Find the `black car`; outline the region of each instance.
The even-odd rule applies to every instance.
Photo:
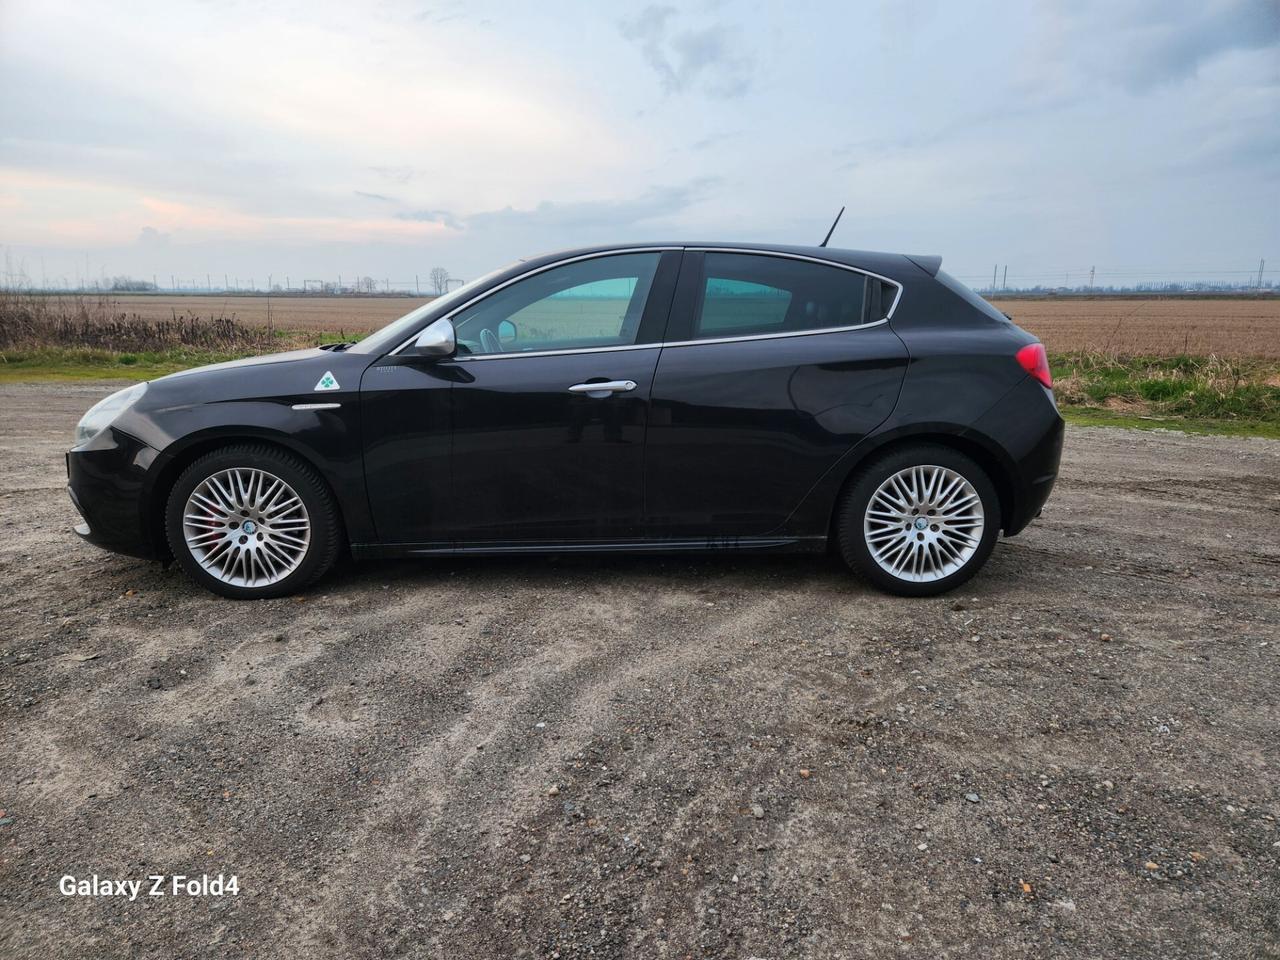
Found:
[[[66,461],[81,536],[108,549],[161,560],[173,555],[195,580],[225,597],[254,598],[287,595],[317,580],[346,549],[356,558],[584,551],[823,550],[834,546],[852,568],[886,591],[907,595],[937,594],[968,580],[986,560],[1000,531],[1016,535],[1039,513],[1056,479],[1063,435],[1043,346],[940,268],[940,258],[819,248],[731,244],[599,246],[521,261],[430,302],[361,341],[196,368],[120,391],[88,411]]]

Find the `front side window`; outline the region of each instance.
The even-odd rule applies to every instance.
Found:
[[[654,252],[598,257],[554,267],[518,281],[488,297],[453,318],[460,354],[485,355],[632,345],[636,342],[644,309],[661,254]]]
[[[705,254],[703,293],[693,335],[700,338],[770,334],[853,326],[864,323],[865,275],[812,262],[764,255],[709,253]]]

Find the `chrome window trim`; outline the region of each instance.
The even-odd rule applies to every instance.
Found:
[[[660,349],[665,345],[659,341],[642,344],[627,344],[612,346],[585,348],[569,348],[558,350],[553,350],[455,356],[449,359],[454,362],[468,362],[536,357],[632,351],[648,349]]]
[[[819,328],[808,330],[779,332],[775,333],[737,336],[717,338],[703,338],[691,340],[663,342],[662,347],[681,347],[715,343],[739,342],[788,338],[848,332],[876,327],[888,323],[888,317],[867,323],[847,326]]]
[[[679,341],[665,341],[642,344],[587,348],[572,348],[560,350],[457,356],[450,358],[452,362],[469,362],[511,359],[526,357],[555,356],[596,353],[606,353],[647,349],[660,349],[702,345],[707,344],[779,339],[849,332],[881,326],[889,322],[886,318],[865,324],[798,331],[787,331],[775,333]]]
[[[670,252],[684,250],[679,246],[653,246],[610,249],[563,259],[523,273],[487,290],[455,308],[433,322],[443,319],[452,321],[455,316],[503,289],[513,284],[551,269],[577,262],[604,257],[635,253]],[[416,339],[416,333],[392,351],[390,355],[398,354]],[[527,356],[532,354],[515,354]]]
[[[877,279],[894,286],[897,293],[883,318],[863,324],[795,331],[725,337],[711,337],[679,341],[660,341],[642,344],[627,344],[614,346],[459,356],[451,358],[454,362],[467,362],[535,357],[617,352],[634,350],[764,340],[847,332],[884,325],[891,320],[901,300],[904,286],[898,281],[871,271],[827,259],[762,248],[654,246],[609,249],[560,260],[520,274],[475,297],[434,321],[449,320],[495,293],[519,281],[556,267],[586,260],[632,253],[669,252],[678,251],[769,256],[810,262],[845,270]],[[387,355],[396,355],[413,343],[422,331],[418,331]]]

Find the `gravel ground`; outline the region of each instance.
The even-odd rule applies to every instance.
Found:
[[[1245,957],[1280,956],[1280,443],[1087,428],[1070,430],[1061,481],[1043,519],[996,551],[985,572],[958,595],[913,602],[872,593],[825,558],[535,559],[366,564],[340,571],[303,598],[247,604],[213,599],[174,570],[106,554],[73,538],[61,456],[75,421],[104,385],[0,387],[3,619],[0,701],[0,956],[16,958],[229,955],[335,957]],[[150,874],[238,877],[239,895],[146,897]],[[139,899],[61,895],[60,877],[144,880]]]

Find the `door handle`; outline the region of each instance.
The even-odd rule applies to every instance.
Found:
[[[573,385],[568,388],[569,392],[586,395],[593,398],[604,398],[616,393],[628,392],[634,390],[637,386],[636,382],[631,380],[624,380],[620,381],[611,381],[588,383],[581,383]]]

